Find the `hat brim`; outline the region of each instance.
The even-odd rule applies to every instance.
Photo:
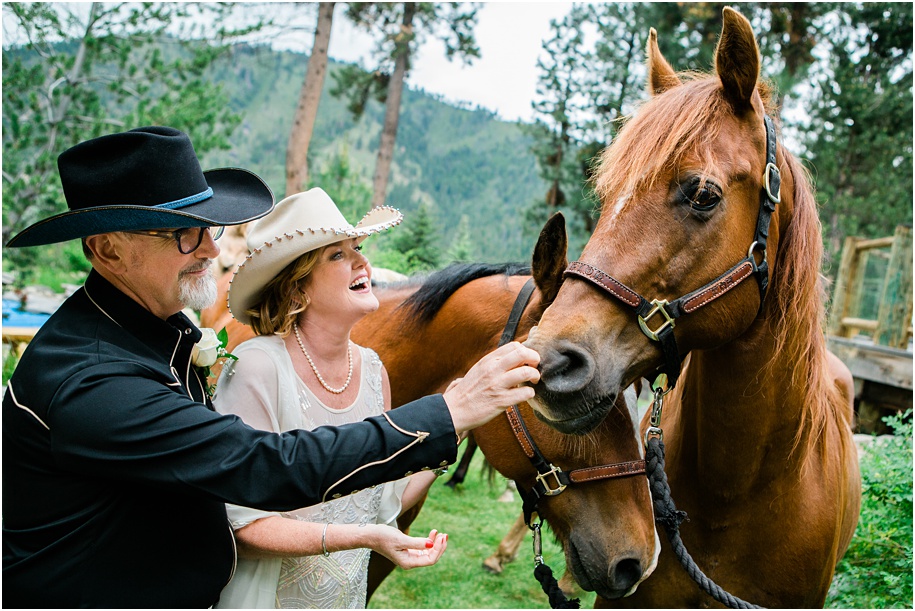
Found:
[[[360,239],[398,225],[403,219],[402,213],[391,207],[383,206],[374,208],[358,223],[354,227],[346,228],[291,229],[288,233],[277,237],[251,252],[236,270],[230,283],[227,298],[228,306],[232,316],[244,324],[250,324],[250,317],[245,311],[254,306],[265,286],[288,265],[307,252],[348,239]]]
[[[250,171],[238,168],[221,168],[204,172],[205,179],[213,191],[213,196],[200,202],[177,209],[165,209],[136,205],[102,206],[68,211],[40,221],[28,227],[15,236],[7,243],[6,247],[23,247],[50,244],[109,232],[169,228],[237,225],[257,219],[269,213],[274,207],[273,193],[263,180]]]

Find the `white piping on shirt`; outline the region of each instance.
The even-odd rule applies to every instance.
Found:
[[[30,409],[23,405],[19,403],[15,396],[11,383],[7,385],[7,390],[10,394],[15,405],[28,413],[33,417],[43,426],[50,432],[50,427],[34,412]]]
[[[411,443],[384,459],[366,464],[354,470],[336,482],[328,488],[322,498],[322,502],[326,502],[328,494],[336,487],[359,471],[374,466],[382,464],[391,460],[418,443],[421,443],[431,434],[423,431],[411,432],[400,427],[391,420],[387,412],[382,412],[383,416],[393,428],[406,435],[411,436],[416,438]]]
[[[84,285],[83,289],[86,295],[93,304],[107,317],[113,322],[120,327],[122,326],[100,306],[91,296],[88,291]]]
[[[184,388],[189,397],[193,399],[192,395],[189,388],[189,382],[187,377],[184,384],[182,385],[180,377],[174,365],[174,360],[176,357],[178,348],[179,348],[181,340],[181,333],[179,330],[178,334],[178,338],[169,361],[170,370],[178,385]],[[190,360],[188,363],[188,372],[190,368]],[[170,384],[167,386],[175,386]]]
[[[178,340],[175,345],[172,355],[169,362],[171,372],[176,381],[174,384],[165,384],[170,387],[177,386],[185,388],[188,395],[192,398],[189,388],[189,376],[186,381],[186,382],[183,386],[181,380],[173,364],[180,342],[181,337],[179,332]],[[107,317],[118,326],[124,328],[120,324],[99,305],[91,296],[84,285],[83,289],[90,301]],[[188,364],[188,373],[190,369],[190,361]]]

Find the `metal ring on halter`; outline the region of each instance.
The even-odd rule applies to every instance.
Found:
[[[666,373],[660,373],[650,384],[650,388],[652,392],[656,394],[659,390],[663,390],[662,396],[667,394],[673,388],[669,388],[668,383],[668,377]]]
[[[749,248],[747,256],[748,258],[752,257],[754,252],[759,244],[758,241],[753,241]],[[767,262],[767,251],[765,247],[763,247],[761,252],[763,257],[762,263]],[[755,262],[755,256],[754,259]]]
[[[563,473],[561,469],[549,463],[550,470],[545,473],[538,473],[535,479],[543,485],[545,496],[556,496],[565,490],[567,486],[563,484],[559,474]],[[548,477],[551,476],[555,483],[556,488],[550,488]]]
[[[780,203],[780,171],[774,163],[768,162],[764,172],[764,185],[768,196],[775,204]],[[770,183],[770,175],[773,170],[775,174],[779,179],[779,188],[776,194],[772,194]]]

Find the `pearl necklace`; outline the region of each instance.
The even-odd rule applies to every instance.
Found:
[[[353,369],[353,363],[351,346],[348,344],[347,350],[348,356],[348,366],[349,368],[347,378],[343,386],[338,389],[332,387],[327,384],[318,370],[309,354],[305,348],[300,335],[297,323],[294,327],[294,333],[297,341],[306,359],[311,367],[319,382],[326,390],[334,394],[341,394],[347,389],[352,379]]]

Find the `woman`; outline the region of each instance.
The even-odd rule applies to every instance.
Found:
[[[349,225],[326,192],[317,188],[286,198],[252,228],[247,242],[251,253],[235,273],[229,291],[229,309],[237,319],[252,326],[257,336],[233,350],[238,359],[224,368],[213,403],[220,412],[237,414],[252,427],[275,431],[345,424],[383,413],[392,407],[389,378],[376,353],[349,341],[352,326],[380,306],[371,288],[371,268],[359,244],[367,236],[402,222],[401,212],[389,207],[374,208],[357,226]],[[403,568],[433,565],[447,548],[447,535],[431,531],[428,538],[407,536],[396,528],[396,517],[424,495],[435,478],[434,471],[424,471],[399,481],[377,486],[317,505],[281,514],[228,505],[238,547],[239,562],[235,576],[221,595],[219,607],[272,607],[365,608],[368,556],[373,549]]]

